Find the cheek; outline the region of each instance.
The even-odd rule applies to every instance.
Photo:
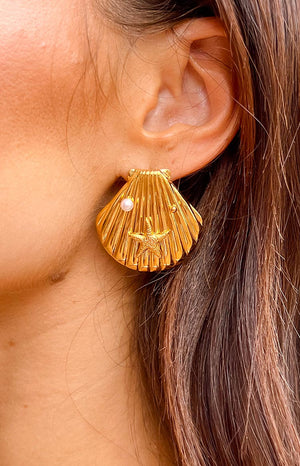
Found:
[[[93,81],[88,81],[89,72],[86,68],[87,49],[83,0],[0,0],[0,86],[1,92],[0,111],[0,293],[15,288],[17,284],[25,286],[45,274],[51,273],[80,240],[83,230],[91,226],[82,223],[96,198],[96,190],[90,187],[87,194],[87,179],[91,178],[91,169],[86,163],[90,134],[94,115],[90,115],[86,89],[90,99],[94,94]],[[97,165],[101,164],[98,153]],[[103,191],[106,186],[102,179]]]
[[[17,140],[19,144],[24,144],[24,141],[39,140],[40,134],[46,131],[52,133],[56,131],[60,134],[62,126],[67,120],[68,107],[83,71],[85,58],[83,32],[78,34],[79,28],[84,29],[74,10],[80,7],[80,0],[74,0],[72,9],[69,0],[46,1],[34,0],[0,0],[0,85],[1,91],[0,108],[1,140],[0,154],[14,146]]]

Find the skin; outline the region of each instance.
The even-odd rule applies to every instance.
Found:
[[[145,465],[172,464],[164,439],[158,437],[156,422],[151,423],[144,408],[145,402],[140,391],[137,365],[129,347],[138,288],[143,284],[143,274],[122,267],[105,252],[97,238],[95,226],[96,215],[120,188],[119,177],[126,177],[129,168],[169,168],[174,180],[206,165],[217,156],[233,137],[238,128],[239,114],[234,102],[227,42],[223,28],[217,20],[209,19],[183,22],[176,31],[187,41],[179,44],[171,33],[162,32],[136,38],[133,42],[105,19],[94,4],[81,0],[0,0],[0,116],[1,120],[0,171],[0,375],[0,463],[7,466],[68,465]],[[221,58],[225,66],[207,56],[207,52]]]

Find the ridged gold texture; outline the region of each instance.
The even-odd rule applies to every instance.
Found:
[[[128,180],[114,197],[98,214],[96,220],[97,233],[104,248],[115,260],[131,269],[142,271],[157,271],[176,265],[184,255],[189,253],[193,245],[197,241],[202,220],[201,216],[193,206],[185,201],[170,179],[170,171],[166,169],[152,170],[130,169],[128,176]],[[125,199],[132,199],[133,206],[132,210],[124,211],[121,206],[121,202]]]

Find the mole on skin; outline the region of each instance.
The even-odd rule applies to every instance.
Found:
[[[53,274],[49,277],[50,283],[50,284],[54,284],[63,280],[64,280],[68,272],[67,271],[65,272],[58,272]]]

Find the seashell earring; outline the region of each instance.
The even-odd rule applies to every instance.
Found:
[[[170,171],[166,169],[154,170],[130,169],[127,181],[114,197],[98,214],[96,220],[97,233],[102,244],[108,253],[121,264],[131,269],[142,271],[157,271],[176,265],[181,258],[189,253],[193,245],[197,241],[199,233],[199,224],[202,225],[202,217],[192,205],[185,201],[170,179]]]

